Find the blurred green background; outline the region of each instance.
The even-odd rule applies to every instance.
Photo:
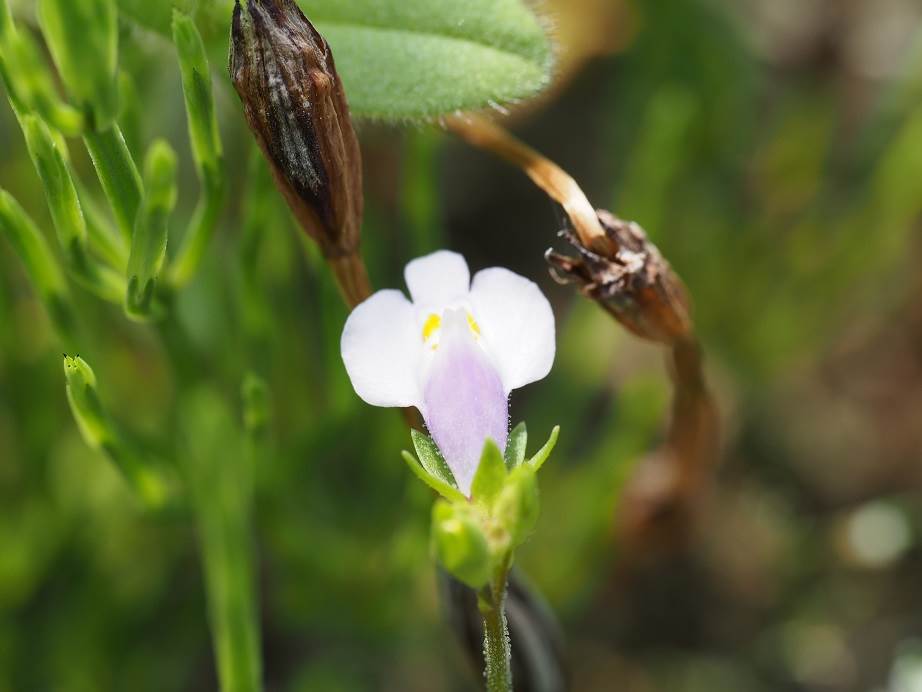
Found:
[[[641,458],[660,443],[668,420],[670,388],[662,351],[625,334],[596,306],[549,280],[542,257],[561,224],[553,207],[520,173],[430,127],[360,124],[367,195],[363,243],[375,287],[401,287],[405,261],[442,246],[463,252],[474,269],[501,264],[541,281],[558,314],[558,359],[550,378],[513,395],[513,420],[527,420],[534,442],[561,424],[560,448],[542,473],[542,518],[519,563],[560,616],[574,690],[648,691],[877,690],[912,692],[922,689],[922,316],[919,217],[922,206],[922,7],[912,0],[556,0],[541,5],[562,50],[558,79],[546,95],[514,112],[510,127],[577,177],[595,204],[641,223],[689,286],[711,380],[723,417],[722,458],[687,547],[624,565],[616,534],[620,490]],[[221,62],[214,79],[232,195],[201,274],[177,302],[189,362],[171,365],[157,329],[129,323],[118,310],[74,287],[73,296],[86,329],[79,348],[96,372],[103,401],[137,442],[169,459],[184,425],[176,378],[207,381],[243,429],[240,387],[249,373],[264,379],[269,391],[269,423],[254,456],[254,537],[267,689],[288,691],[469,690],[479,684],[444,619],[428,545],[430,492],[409,475],[398,454],[410,441],[399,414],[366,406],[353,393],[339,358],[339,337],[346,313],[322,260],[297,229],[257,154]],[[184,513],[145,513],[110,462],[84,445],[67,405],[59,342],[15,254],[0,242],[0,690],[213,690],[216,682],[195,528]],[[179,219],[188,218],[197,196],[178,69],[169,42],[127,23],[121,26],[121,63],[138,88],[138,103],[120,121],[137,158],[155,136],[166,137],[180,153]],[[0,182],[51,236],[51,220],[14,116],[0,106]],[[217,459],[237,453],[237,433],[209,440]],[[75,167],[85,181],[95,179],[85,151],[72,146]]]

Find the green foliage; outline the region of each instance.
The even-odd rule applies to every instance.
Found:
[[[172,490],[162,471],[158,469],[126,440],[106,411],[98,395],[96,376],[88,364],[80,357],[64,356],[64,370],[67,384],[66,388],[68,403],[86,444],[92,448],[103,451],[119,469],[142,503],[152,509],[162,509],[171,499]]]
[[[118,11],[114,0],[38,0],[38,15],[45,38],[65,85],[88,119],[90,127],[99,131],[107,129],[113,124],[118,111]]]
[[[151,146],[146,158],[144,181],[145,195],[136,221],[127,270],[127,290],[125,304],[126,313],[134,319],[145,320],[151,317],[156,284],[166,257],[169,218],[176,201],[176,156],[170,145],[159,139]]]
[[[143,193],[142,179],[119,127],[115,126],[102,132],[87,132],[83,138],[91,158],[101,185],[123,236],[127,241],[131,241],[135,221]]]
[[[51,75],[42,60],[40,51],[28,33],[18,31],[13,21],[7,0],[0,0],[0,77],[14,106],[21,111],[35,111],[66,134],[75,135],[82,131],[84,123],[82,113],[59,100]]]
[[[31,219],[13,197],[4,190],[0,189],[0,232],[13,247],[26,269],[34,286],[62,337],[67,343],[73,343],[76,327],[65,280],[58,263],[44,237]]]
[[[529,459],[528,464],[536,473],[540,469],[553,451],[557,443],[560,427],[556,425],[551,432],[548,440],[534,456]]]
[[[304,12],[330,44],[354,115],[391,121],[436,117],[447,113],[518,101],[533,96],[548,84],[552,64],[551,47],[538,19],[520,0],[472,0],[467,2],[420,0],[302,0]],[[119,0],[121,10],[152,29],[165,32],[168,26],[163,8],[133,0]],[[230,2],[215,2],[199,10],[199,21],[208,24],[228,21]]]

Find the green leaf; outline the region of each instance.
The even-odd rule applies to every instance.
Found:
[[[76,136],[82,131],[84,123],[82,114],[58,98],[54,83],[38,48],[28,32],[22,33],[18,32],[13,22],[7,0],[0,0],[0,80],[4,83],[11,103],[21,112],[34,111],[66,134]]]
[[[504,455],[505,461],[508,469],[511,470],[519,466],[524,460],[526,452],[527,438],[527,430],[525,422],[521,422],[513,428],[509,435]]]
[[[522,0],[299,0],[306,15],[330,44],[353,115],[393,121],[430,118],[460,110],[471,110],[528,99],[548,84],[553,60],[549,42],[539,20]],[[142,0],[118,0],[126,15],[164,34],[164,11],[154,9],[160,4]],[[197,22],[210,28],[221,20],[226,28],[231,2],[222,0],[203,4],[196,15]]]
[[[492,439],[488,438],[485,442],[478,468],[472,481],[471,492],[472,499],[488,506],[492,504],[501,491],[507,476],[506,464],[502,454],[497,445]]]
[[[436,476],[434,476],[427,472],[416,458],[405,449],[401,454],[403,458],[412,471],[420,480],[447,500],[454,502],[466,502],[467,498],[456,488]]]
[[[92,128],[101,131],[112,125],[118,112],[118,84],[117,75],[118,53],[118,14],[115,0],[38,0],[38,14],[40,23],[51,53],[67,88],[89,120]]]
[[[180,64],[191,146],[202,189],[202,193],[189,225],[172,271],[171,280],[175,287],[182,287],[194,276],[217,226],[224,203],[225,181],[222,149],[208,63],[202,38],[190,16],[177,9],[173,11],[172,32]]]
[[[178,10],[174,10],[172,28],[174,43],[176,47],[180,66],[187,114],[191,145],[196,163],[199,168],[206,167],[217,173],[221,170],[222,149],[215,109],[210,72],[203,42],[197,29],[191,18]]]
[[[487,539],[479,522],[468,505],[452,504],[439,499],[433,507],[432,520],[432,538],[433,550],[438,560],[449,573],[472,588],[477,589],[488,583],[492,574],[493,562]]]
[[[549,439],[545,444],[528,462],[535,472],[538,471],[550,455],[556,445],[559,433],[560,427],[559,425],[552,429]]]
[[[166,256],[169,217],[176,202],[176,156],[169,144],[159,139],[152,144],[145,161],[145,195],[137,220],[128,263],[127,276],[128,281],[125,306],[126,312],[130,317],[141,320],[150,318],[155,286]]]
[[[103,132],[87,132],[84,141],[97,173],[100,183],[112,209],[119,228],[127,242],[131,240],[135,222],[143,193],[143,187],[140,174],[119,128],[117,126]]]
[[[415,429],[411,429],[411,436],[417,455],[422,466],[429,474],[434,476],[451,486],[457,488],[457,484],[451,471],[436,444],[430,437]]]
[[[0,189],[0,234],[6,237],[25,266],[30,278],[62,338],[69,343],[73,343],[76,329],[75,317],[68,297],[67,286],[61,269],[47,242],[34,223],[14,198],[4,190]]]
[[[154,464],[125,441],[106,411],[98,395],[96,376],[88,363],[79,357],[64,356],[64,367],[68,403],[86,444],[105,453],[121,472],[139,498],[151,509],[163,508],[172,498],[174,491],[170,482]]]

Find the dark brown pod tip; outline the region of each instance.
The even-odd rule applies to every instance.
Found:
[[[230,75],[243,104],[247,121],[270,165],[277,184],[304,230],[317,241],[328,259],[351,256],[357,251],[363,208],[361,155],[343,88],[328,44],[292,0],[237,0],[233,15]]]
[[[585,295],[595,300],[631,332],[643,338],[671,345],[692,339],[692,328],[687,291],[668,263],[638,224],[621,220],[607,211],[598,210],[598,217],[609,241],[607,252],[587,249],[569,230],[560,232],[578,252],[576,258],[549,250],[545,256],[551,267],[551,275],[560,283],[577,285]]]

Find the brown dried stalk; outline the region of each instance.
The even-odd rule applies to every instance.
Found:
[[[630,332],[648,341],[663,344],[670,349],[670,369],[674,391],[672,417],[667,439],[661,448],[644,459],[626,487],[619,508],[618,530],[625,547],[649,545],[652,537],[659,543],[680,541],[690,523],[688,519],[707,482],[718,455],[718,414],[704,377],[701,349],[695,337],[687,289],[638,224],[624,221],[606,211],[593,209],[577,183],[561,168],[493,122],[479,116],[458,116],[444,120],[445,127],[471,144],[495,154],[523,170],[533,182],[564,208],[574,232],[562,231],[576,251],[575,258],[549,250],[546,256],[555,280],[576,285],[582,294],[592,299]]]

